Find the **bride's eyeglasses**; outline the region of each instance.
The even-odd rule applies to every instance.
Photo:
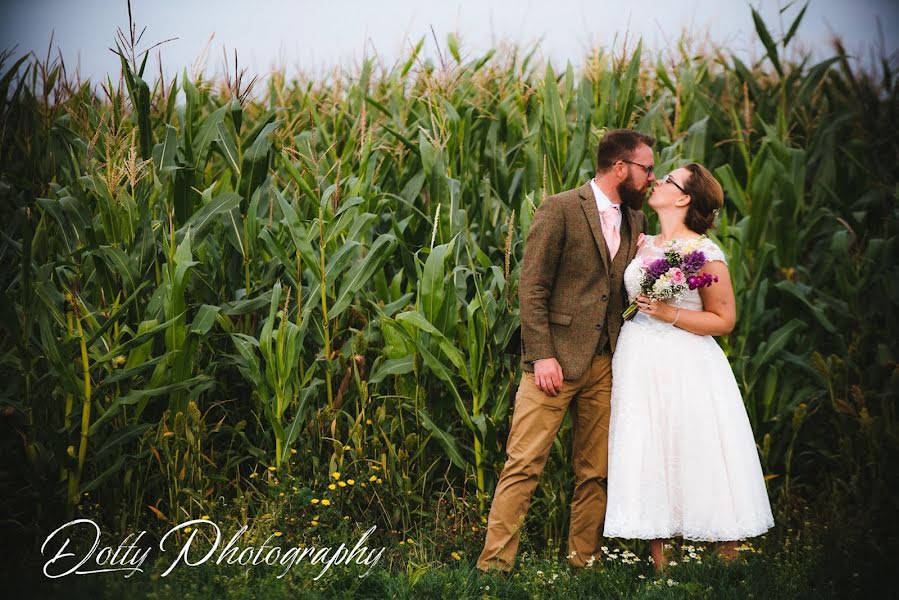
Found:
[[[674,180],[671,176],[671,174],[668,174],[659,180],[662,184],[668,183],[672,184],[685,194],[688,194],[683,187],[676,182]]]

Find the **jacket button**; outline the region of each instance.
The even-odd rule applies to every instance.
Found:
[[[605,293],[602,297],[602,301],[606,302],[607,300],[608,302],[608,295],[605,295]]]
[[[595,324],[595,328],[598,330],[601,330],[602,328],[602,324],[598,324],[596,326]]]

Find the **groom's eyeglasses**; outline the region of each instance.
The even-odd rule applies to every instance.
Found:
[[[642,168],[645,172],[647,176],[653,173],[654,169],[654,165],[646,165],[628,160],[620,159],[622,162],[638,166]]]
[[[679,189],[682,193],[687,194],[687,193],[683,187],[674,181],[670,174],[666,174],[660,181],[662,183],[670,183]]]

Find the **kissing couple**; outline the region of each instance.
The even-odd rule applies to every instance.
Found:
[[[736,556],[738,540],[760,535],[773,526],[773,517],[750,423],[728,360],[712,336],[729,335],[736,321],[735,299],[724,253],[706,234],[723,202],[723,188],[705,167],[692,162],[657,180],[654,175],[653,138],[631,130],[610,130],[598,144],[595,177],[578,188],[546,198],[537,209],[527,237],[520,286],[522,377],[515,399],[505,465],[497,483],[489,515],[485,544],[476,566],[481,570],[512,570],[525,514],[567,410],[572,418],[574,484],[568,540],[568,563],[574,568],[601,562],[604,537],[650,540],[651,555],[657,571],[666,568],[663,541],[678,536],[688,540],[719,542],[718,553],[727,560]],[[661,233],[649,236],[641,204],[651,188],[648,205],[658,216]],[[626,322],[621,314],[633,302],[636,316]],[[688,262],[695,274],[685,281]],[[665,297],[673,285],[680,291]]]

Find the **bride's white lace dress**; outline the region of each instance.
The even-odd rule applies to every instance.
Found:
[[[729,541],[760,535],[773,526],[773,518],[751,427],[733,372],[723,352],[712,337],[693,334],[639,312],[621,329],[613,359],[612,409],[609,438],[608,500],[604,535],[610,537],[653,539],[680,536],[688,540]],[[649,236],[623,276],[630,301],[639,293],[640,269],[644,261],[664,257],[665,247],[656,248],[654,236]],[[670,243],[698,245],[708,260],[725,260],[722,251],[705,236],[698,241]],[[683,309],[701,310],[703,305],[697,289],[668,302]]]

